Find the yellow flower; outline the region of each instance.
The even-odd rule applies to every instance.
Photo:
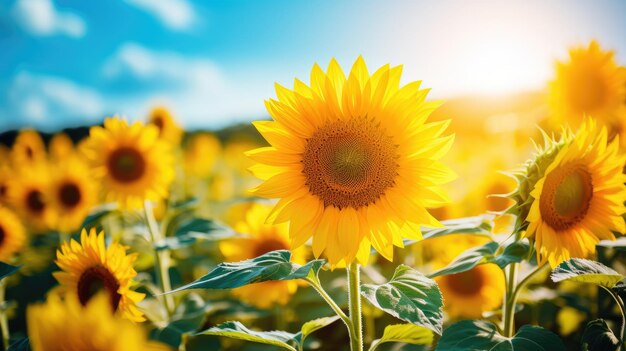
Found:
[[[592,41],[588,47],[578,47],[570,50],[570,60],[566,63],[558,62],[556,69],[556,78],[550,85],[550,96],[549,100],[552,116],[556,118],[556,122],[568,122],[574,127],[580,126],[585,115],[590,115],[599,120],[604,125],[610,126],[614,124],[620,116],[625,116],[626,108],[626,69],[618,65],[614,59],[614,53],[610,51],[604,51],[596,41]]]
[[[144,321],[143,313],[135,305],[144,298],[144,294],[131,290],[133,279],[137,274],[133,267],[137,254],[126,255],[126,247],[116,242],[112,243],[108,248],[105,246],[104,233],[96,233],[95,229],[91,229],[89,233],[83,229],[81,236],[81,244],[75,241],[65,242],[57,252],[57,258],[56,263],[62,271],[54,273],[55,278],[59,281],[62,290],[68,294],[76,296],[82,305],[86,305],[98,291],[105,291],[109,299],[110,310],[116,311],[123,317],[129,320],[137,322]]]
[[[210,133],[199,133],[191,136],[184,150],[183,161],[184,168],[186,173],[195,177],[202,178],[206,178],[210,176],[221,152],[221,145],[219,139],[214,135]]]
[[[26,242],[27,238],[25,230],[19,218],[14,213],[14,212],[4,207],[0,207],[0,261],[5,262],[9,262],[14,255],[22,250]]]
[[[107,297],[102,294],[96,295],[84,308],[74,296],[67,296],[63,299],[58,295],[50,293],[46,302],[29,306],[27,310],[27,325],[30,344],[33,351],[113,351],[144,350],[149,351],[170,350],[165,345],[148,340],[144,330],[139,326],[112,314],[108,305]]]
[[[52,171],[52,175],[50,195],[50,205],[54,214],[51,218],[49,226],[62,232],[69,233],[76,231],[81,225],[88,214],[97,201],[97,189],[96,184],[90,175],[90,171],[84,161],[75,155],[66,155],[64,159],[59,160]]]
[[[63,133],[59,133],[54,135],[50,141],[49,146],[49,151],[50,157],[54,160],[61,160],[73,154],[74,152],[74,145],[72,141],[67,134]]]
[[[493,264],[483,264],[465,272],[443,276],[435,278],[443,295],[446,309],[451,318],[455,319],[464,318],[476,319],[481,317],[483,313],[496,309],[501,306],[505,288],[505,281],[503,273],[497,265]]]
[[[168,142],[173,145],[178,145],[180,142],[182,137],[183,131],[171,114],[169,110],[162,106],[158,106],[160,107],[156,107],[151,111],[148,123],[153,125],[157,127],[159,131],[159,138]]]
[[[233,207],[232,211],[244,210],[244,206],[249,207],[245,213],[245,219],[234,224],[233,228],[242,235],[242,237],[220,241],[219,247],[227,262],[235,262],[257,257],[271,251],[280,250],[290,250],[288,226],[286,224],[272,225],[264,223],[271,209],[271,206],[256,204],[249,205],[245,204]],[[292,295],[297,291],[298,283],[293,281],[275,281],[253,284],[232,290],[233,294],[245,302],[260,308],[268,308],[276,304],[283,305],[287,303]],[[292,262],[302,264],[306,263],[306,252],[301,248],[292,251]]]
[[[574,137],[569,139],[554,156],[542,176],[535,184],[530,193],[532,204],[527,218],[528,226],[526,235],[535,238],[535,245],[539,262],[548,261],[553,268],[572,257],[587,257],[595,252],[595,246],[599,240],[606,239],[614,240],[613,230],[622,234],[626,229],[622,214],[626,212],[626,188],[624,184],[626,177],[621,172],[626,160],[626,156],[619,153],[619,140],[615,139],[607,145],[607,131],[604,127],[600,130],[595,121],[587,119]]]
[[[138,122],[128,126],[127,121],[117,118],[107,118],[104,123],[104,128],[97,126],[91,128],[89,139],[84,147],[85,154],[92,166],[93,175],[96,180],[101,182],[101,188],[105,191],[106,201],[116,201],[121,207],[130,208],[140,208],[145,200],[157,201],[167,196],[169,187],[174,177],[173,162],[170,145],[158,139],[158,129],[152,125],[144,126]]]
[[[20,165],[36,161],[43,161],[46,157],[46,150],[45,145],[40,135],[36,130],[26,129],[19,132],[12,147],[12,159],[14,163]]]
[[[11,179],[15,178],[15,174],[13,174],[13,171],[9,165],[2,164],[0,167],[0,205],[5,205],[9,204],[10,200],[10,193],[9,188],[11,183]]]
[[[49,173],[49,165],[45,162],[27,162],[12,172],[15,172],[8,186],[9,196],[9,201],[12,206],[20,216],[25,224],[29,226],[31,230],[39,234],[43,233],[49,229],[48,224],[52,215],[49,200],[50,181],[48,177]]]
[[[402,238],[421,239],[420,224],[435,227],[441,224],[425,209],[439,207],[449,201],[439,186],[455,178],[453,172],[439,160],[453,144],[453,136],[441,137],[450,121],[426,123],[427,117],[441,102],[425,102],[427,90],[420,90],[418,81],[399,88],[402,67],[383,66],[370,76],[363,59],[359,56],[347,79],[336,61],[332,59],[326,73],[316,64],[312,70],[310,87],[297,79],[293,91],[276,84],[277,100],[268,100],[265,105],[274,120],[254,122],[257,129],[271,145],[247,153],[257,164],[250,169],[265,182],[254,190],[255,195],[280,199],[269,219],[272,223],[290,222],[290,236],[293,248],[301,247],[311,236],[314,255],[318,257],[324,253],[332,267],[357,260],[363,264],[367,263],[371,246],[389,260],[393,258],[393,245],[403,247]]]

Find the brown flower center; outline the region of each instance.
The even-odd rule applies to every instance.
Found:
[[[484,278],[478,269],[475,268],[470,270],[463,272],[445,276],[448,285],[452,291],[458,294],[465,295],[473,295],[479,293],[484,283]]]
[[[6,236],[6,233],[4,227],[0,225],[0,247],[3,244]]]
[[[35,188],[27,193],[26,198],[26,203],[27,207],[31,212],[39,214],[45,209],[45,203],[43,199],[43,193]]]
[[[397,157],[397,147],[392,140],[378,124],[371,120],[364,118],[355,118],[348,121],[338,121],[330,123],[316,131],[307,142],[302,160],[303,170],[310,192],[318,197],[323,201],[325,206],[334,206],[340,208],[352,207],[356,209],[374,203],[386,190],[394,185],[398,170]]]
[[[34,153],[31,147],[30,146],[26,146],[26,150],[25,150],[27,158],[29,159],[33,159],[34,155]]]
[[[540,198],[539,208],[543,220],[555,230],[560,231],[570,228],[584,219],[589,208],[593,195],[593,188],[592,177],[586,167],[578,165],[566,165],[555,169],[547,175]]]
[[[269,252],[279,250],[289,250],[289,248],[284,242],[277,240],[269,239],[271,240],[264,240],[256,247],[254,251],[255,253],[255,257],[257,257]]]
[[[63,206],[67,208],[73,208],[79,204],[81,200],[82,196],[81,194],[81,190],[76,184],[71,182],[63,183],[59,188],[58,193],[58,197]]]
[[[118,308],[121,296],[118,292],[120,285],[115,276],[105,267],[99,265],[88,268],[84,271],[80,277],[77,286],[77,291],[79,300],[82,305],[86,305],[89,300],[98,293],[104,290],[109,296],[112,309],[114,312]]]
[[[151,122],[153,124],[159,129],[159,132],[163,132],[162,131],[164,127],[164,121],[162,116],[158,115],[154,117],[153,118]]]
[[[121,147],[111,153],[108,159],[107,165],[109,172],[114,179],[121,182],[131,182],[139,180],[144,175],[146,168],[146,163],[142,154],[134,148],[128,147]]]

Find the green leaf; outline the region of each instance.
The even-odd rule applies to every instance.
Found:
[[[577,258],[573,258],[558,265],[552,272],[551,277],[554,282],[558,282],[566,280],[570,281],[596,284],[607,288],[611,288],[626,277],[625,277],[614,270],[598,262],[590,260]]]
[[[603,319],[596,319],[587,324],[582,336],[583,350],[590,351],[615,351],[619,349],[620,345],[620,341],[614,334]]]
[[[191,283],[169,292],[168,293],[191,289],[230,289],[240,287],[249,284],[275,280],[284,280],[303,279],[312,271],[317,272],[324,263],[324,260],[314,260],[307,263],[303,266],[290,262],[291,256],[291,252],[287,250],[279,250],[270,252],[256,258],[234,263],[221,263],[214,269],[204,276]]]
[[[395,342],[420,345],[432,345],[434,338],[434,336],[432,331],[424,327],[412,324],[399,324],[397,325],[390,325],[385,328],[382,337],[373,341],[369,350],[373,351],[381,344],[389,342]]]
[[[626,293],[626,279],[624,279],[619,282],[615,284],[612,288],[613,291],[619,294],[623,294]]]
[[[19,270],[21,266],[14,266],[0,261],[0,279],[2,279],[13,274]]]
[[[107,216],[115,210],[116,206],[111,204],[107,204],[98,207],[91,211],[85,219],[82,224],[81,228],[86,228],[88,229],[94,227],[99,223]]]
[[[513,337],[509,338],[503,336],[499,334],[495,325],[485,321],[471,321],[467,320],[454,324],[446,329],[437,346],[436,351],[455,351],[478,350],[509,351],[566,351],[565,346],[556,334],[537,326],[523,325]]]
[[[8,351],[31,351],[30,343],[28,338],[24,338],[15,342],[9,346]]]
[[[456,258],[447,266],[430,274],[429,277],[433,277],[464,272],[470,270],[480,264],[492,263],[497,264],[500,268],[504,268],[510,264],[521,262],[528,254],[531,246],[527,240],[521,240],[506,245],[503,250],[500,250],[500,245],[494,241],[488,243],[482,246],[471,248],[464,252]]]
[[[442,228],[423,228],[422,232],[423,236],[423,240],[453,234],[466,234],[483,235],[491,237],[494,224],[493,223],[493,215],[482,215],[480,216],[470,217],[448,220],[440,221],[445,226]]]
[[[363,284],[361,288],[361,294],[376,307],[401,320],[428,328],[439,334],[442,332],[443,313],[442,311],[443,303],[441,294],[436,282],[417,271],[405,265],[399,265],[389,282],[381,285],[369,284]]]
[[[276,346],[293,351],[297,351],[295,348],[288,344],[288,342],[293,341],[296,336],[297,335],[283,331],[276,331],[264,332],[254,331],[247,328],[238,321],[233,322],[227,322],[199,333],[195,335],[208,335],[223,336],[236,339]]]
[[[314,332],[327,326],[331,324],[340,319],[338,316],[333,316],[331,317],[326,317],[320,318],[304,323],[301,328],[301,332],[296,335],[296,340],[299,345],[304,345],[304,342],[307,336]]]

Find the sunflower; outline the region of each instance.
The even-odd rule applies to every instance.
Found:
[[[9,196],[10,194],[9,187],[13,178],[11,166],[3,164],[0,167],[0,205],[8,205],[10,200]]]
[[[27,325],[30,344],[33,351],[110,351],[143,350],[155,351],[160,350],[170,350],[165,345],[148,340],[146,335],[140,326],[111,314],[106,295],[98,294],[84,308],[74,295],[63,298],[56,294],[50,294],[46,302],[29,306],[27,310]]]
[[[210,133],[199,133],[191,136],[184,150],[183,161],[184,168],[186,173],[195,177],[202,178],[206,178],[210,176],[216,163],[219,158],[221,151],[221,145],[219,139],[214,135]]]
[[[255,121],[256,128],[271,145],[247,153],[257,163],[250,169],[265,182],[253,190],[256,195],[280,199],[269,218],[272,223],[290,222],[290,236],[293,249],[302,246],[311,236],[314,255],[318,257],[324,253],[333,268],[342,262],[348,264],[356,259],[363,264],[367,263],[371,246],[391,261],[394,245],[403,247],[402,238],[422,239],[419,225],[442,226],[426,209],[439,207],[449,201],[439,186],[456,177],[449,168],[438,161],[452,145],[454,136],[441,137],[450,121],[426,123],[427,117],[441,102],[425,102],[427,90],[420,90],[418,81],[399,88],[402,67],[383,66],[370,76],[363,59],[358,57],[347,79],[336,61],[332,59],[325,74],[317,64],[312,69],[310,87],[297,79],[293,91],[276,84],[277,100],[270,99],[265,104],[274,121]]]
[[[115,201],[123,207],[128,208],[140,208],[145,200],[157,201],[167,196],[169,186],[174,177],[173,164],[173,159],[169,145],[158,138],[158,129],[151,125],[145,126],[138,122],[128,126],[127,121],[117,118],[107,118],[104,123],[104,128],[99,126],[91,127],[90,136],[83,148],[85,155],[92,165],[92,172],[95,179],[101,182],[102,188],[106,190],[106,201]]]
[[[435,278],[442,293],[445,303],[446,309],[450,317],[456,319],[463,318],[476,319],[481,317],[483,313],[491,311],[501,306],[505,288],[505,281],[503,273],[497,265],[493,264],[483,264],[477,266],[470,270],[460,273],[442,276]]]
[[[62,271],[53,273],[55,277],[59,282],[63,291],[76,296],[81,304],[85,305],[98,291],[105,291],[109,297],[110,309],[117,312],[126,319],[137,322],[145,321],[143,314],[135,305],[144,298],[144,294],[138,293],[132,290],[133,279],[138,273],[132,268],[137,254],[126,255],[126,247],[116,242],[106,247],[103,232],[98,233],[93,229],[88,233],[84,228],[81,235],[81,244],[75,241],[65,242],[57,252],[57,264]]]
[[[48,148],[50,156],[53,160],[60,160],[73,154],[74,152],[74,145],[72,141],[67,134],[63,133],[59,133],[54,135],[50,141]]]
[[[8,184],[8,193],[9,203],[18,213],[24,222],[36,233],[43,233],[49,229],[48,224],[52,215],[51,209],[49,203],[49,193],[50,187],[48,175],[49,173],[49,164],[45,162],[26,163],[14,170],[15,174]]]
[[[615,239],[613,231],[623,233],[626,229],[622,214],[626,212],[626,188],[624,184],[626,177],[621,171],[626,160],[626,155],[619,153],[619,140],[615,139],[607,145],[607,130],[603,126],[601,130],[593,119],[586,119],[578,132],[557,149],[543,174],[531,189],[530,195],[531,205],[526,220],[528,224],[526,235],[534,238],[539,263],[548,261],[552,267],[572,257],[587,257],[595,252],[595,246],[600,239]]]
[[[233,207],[230,212],[245,210],[245,218],[233,224],[233,228],[243,236],[241,237],[221,241],[219,247],[227,262],[235,262],[257,257],[271,251],[290,249],[289,232],[286,224],[272,225],[264,223],[272,207],[266,205],[245,203]],[[268,308],[276,304],[283,305],[287,303],[292,295],[297,291],[298,285],[297,281],[273,281],[254,284],[232,290],[233,294],[245,302],[260,308]],[[305,251],[301,248],[292,252],[292,261],[301,264],[306,262]],[[235,221],[234,215],[226,215]]]
[[[159,106],[154,108],[150,113],[148,123],[153,125],[157,127],[159,131],[159,138],[168,142],[174,145],[178,145],[180,142],[182,137],[183,131],[171,114],[169,110],[163,106]]]
[[[46,156],[46,148],[41,136],[37,131],[29,129],[24,129],[19,132],[13,144],[11,153],[14,164],[19,165],[30,163],[34,161],[42,161]]]
[[[52,177],[50,193],[50,205],[55,214],[51,219],[50,226],[64,233],[70,233],[75,231],[79,228],[90,211],[97,201],[97,190],[96,183],[91,179],[89,169],[83,160],[75,155],[67,155],[52,169]]]
[[[5,262],[9,262],[12,257],[24,247],[27,239],[26,232],[20,220],[12,210],[0,206],[0,261]]]
[[[570,50],[569,62],[565,63],[561,62],[557,63],[555,80],[550,83],[550,91],[549,100],[552,116],[556,118],[556,122],[568,121],[574,128],[580,125],[585,115],[590,115],[600,120],[605,125],[609,126],[616,123],[620,115],[624,117],[626,109],[626,69],[618,65],[614,59],[614,51],[604,51],[596,41],[592,41],[588,47],[578,47]]]

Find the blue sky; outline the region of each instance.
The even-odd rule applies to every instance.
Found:
[[[626,65],[626,0],[587,1],[579,0],[539,1],[454,1],[450,0],[426,1],[263,1],[121,0],[99,1],[69,0],[3,0],[0,4],[0,130],[29,126],[51,131],[64,127],[97,123],[107,115],[120,114],[132,119],[143,118],[154,104],[166,104],[188,128],[216,128],[265,116],[263,100],[273,96],[273,82],[291,86],[294,76],[306,80],[311,66],[316,61],[324,67],[333,56],[347,69],[358,55],[362,54],[372,69],[385,63],[404,64],[404,81],[422,80],[436,99],[469,94],[495,94],[542,88],[551,76],[554,60],[565,57],[568,47],[597,38],[603,47],[616,50],[618,60]]]

